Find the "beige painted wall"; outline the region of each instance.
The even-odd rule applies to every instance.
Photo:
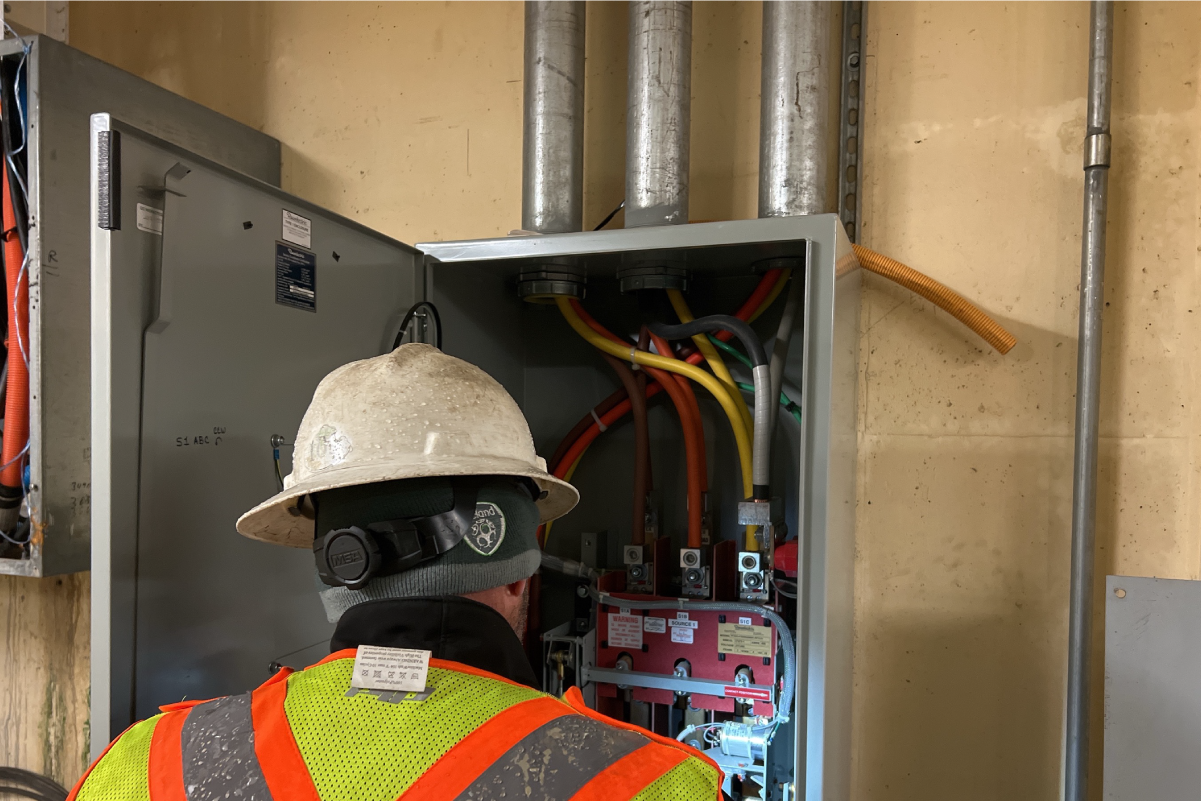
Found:
[[[863,315],[853,788],[855,799],[1053,799],[1058,797],[1065,640],[1087,4],[873,4],[869,27],[864,241],[958,288],[1012,325],[1022,342],[1008,357],[999,357],[930,305],[882,281],[869,280]],[[285,187],[406,241],[495,235],[519,225],[522,8],[515,4],[71,4],[71,41],[85,50],[269,133],[285,143]],[[1198,336],[1198,83],[1201,78],[1201,17],[1195,4],[1146,4],[1118,7],[1104,373],[1098,571],[1196,578],[1199,572],[1196,347]],[[693,220],[753,216],[757,173],[759,5],[697,4],[694,47]],[[625,5],[592,3],[589,9],[585,221],[599,220],[621,197],[625,82]],[[32,675],[38,662],[18,646],[32,601],[0,593],[13,671]],[[0,742],[5,760],[38,767],[33,707],[18,738]],[[44,602],[62,615],[85,585],[70,582]]]

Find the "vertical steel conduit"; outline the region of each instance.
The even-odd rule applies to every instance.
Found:
[[[820,214],[830,210],[827,189],[831,78],[830,39],[831,3],[809,0],[795,0],[784,2],[763,2],[759,187],[759,218]],[[794,273],[770,361],[771,398],[778,398],[791,338],[804,292],[803,276]],[[779,404],[770,403],[770,430],[774,432]]]
[[[791,2],[763,2],[761,117],[758,214],[760,218],[820,214],[828,211],[827,188],[831,74],[830,47],[831,3],[811,0],[795,0]]]
[[[1088,793],[1091,636],[1093,602],[1096,492],[1101,346],[1108,172],[1110,164],[1110,91],[1112,71],[1113,3],[1107,0],[1094,0],[1091,5],[1090,57],[1084,163],[1085,180],[1081,271],[1073,494],[1068,673],[1065,750],[1065,801],[1086,801]]]
[[[629,49],[625,221],[626,227],[688,223],[689,187],[692,3],[669,0],[636,0],[629,4]]]
[[[585,2],[549,2],[545,0],[532,0],[525,5],[522,229],[543,233],[580,232],[583,218],[583,158],[585,47]]]

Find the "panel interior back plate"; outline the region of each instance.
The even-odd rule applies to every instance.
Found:
[[[320,606],[311,552],[252,542],[234,532],[237,517],[277,491],[270,440],[277,433],[291,442],[318,381],[337,366],[387,351],[403,312],[423,293],[417,252],[248,177],[229,171],[98,114],[92,131],[114,130],[120,134],[121,230],[93,229],[93,490],[93,697],[94,750],[134,720],[156,713],[159,704],[245,691],[268,679],[271,661],[303,666],[323,654],[331,628]],[[315,311],[277,303],[276,257],[281,245],[316,259]],[[311,249],[282,242],[284,214],[295,213],[311,222]],[[162,235],[137,224],[162,211]],[[281,450],[283,474],[290,471],[290,447]]]

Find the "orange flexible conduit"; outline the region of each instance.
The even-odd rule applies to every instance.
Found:
[[[3,194],[2,214],[8,311],[7,345],[8,349],[8,373],[5,403],[3,446],[0,452],[0,465],[6,465],[0,472],[0,485],[20,491],[22,487],[23,461],[19,456],[26,446],[29,434],[29,375],[26,360],[29,349],[28,326],[28,275],[20,275],[24,256],[20,240],[16,230],[16,220],[10,189],[8,169],[4,167],[1,187]]]
[[[1014,336],[982,310],[947,286],[889,257],[855,243],[854,252],[863,268],[883,276],[903,286],[929,300],[955,317],[976,333],[1002,354],[1008,353],[1018,342]]]

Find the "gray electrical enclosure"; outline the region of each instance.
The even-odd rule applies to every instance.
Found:
[[[268,183],[279,184],[280,146],[274,139],[45,36],[34,36],[0,43],[0,57],[11,63],[23,57],[23,40],[29,47],[19,74],[26,101],[29,212],[30,396],[29,500],[32,536],[27,554],[19,558],[0,558],[0,573],[41,576],[88,569],[91,508],[89,449],[89,152],[89,115],[107,111],[161,138]]]
[[[784,376],[790,394],[801,399],[803,425],[781,419],[772,453],[772,487],[785,499],[787,525],[803,542],[798,613],[797,736],[780,735],[773,746],[781,755],[772,762],[772,798],[846,799],[849,795],[855,473],[860,269],[840,221],[833,214],[416,245],[427,254],[429,291],[443,318],[445,351],[478,364],[498,379],[522,405],[540,454],[549,454],[574,421],[618,385],[594,348],[574,333],[554,306],[520,301],[515,288],[518,275],[566,269],[587,275],[586,309],[619,331],[635,331],[645,318],[672,319],[663,291],[622,295],[617,276],[624,270],[667,265],[688,275],[688,299],[697,315],[733,309],[749,292],[763,268],[795,265],[793,280],[805,281],[803,312],[796,321]],[[577,560],[591,547],[589,532],[608,530],[611,549],[628,540],[632,434],[628,427],[606,434],[606,446],[593,445],[573,480],[582,495],[578,508],[556,524],[546,550]],[[698,390],[710,445],[710,499],[717,511],[716,537],[730,540],[737,534],[736,506],[743,498],[732,437],[717,405]],[[652,410],[654,488],[663,506],[659,531],[678,539],[685,526],[683,459],[677,425],[662,408]],[[554,596],[554,580],[543,572],[544,611],[547,630],[570,616],[571,598]],[[757,324],[760,337],[769,341],[780,322],[778,309]]]
[[[93,117],[92,242],[92,725],[94,754],[131,722],[154,714],[161,703],[241,692],[263,682],[277,659],[304,666],[322,657],[331,629],[320,606],[312,553],[246,540],[234,531],[237,517],[278,491],[271,439],[277,434],[291,442],[317,383],[336,366],[388,352],[404,312],[425,293],[419,254],[415,250],[102,114]],[[290,452],[284,447],[280,471],[290,473]]]
[[[1144,577],[1108,576],[1106,581],[1105,630],[1104,798],[1108,801],[1173,801],[1197,797],[1201,782],[1201,762],[1197,758],[1201,734],[1201,581],[1162,579]]]

